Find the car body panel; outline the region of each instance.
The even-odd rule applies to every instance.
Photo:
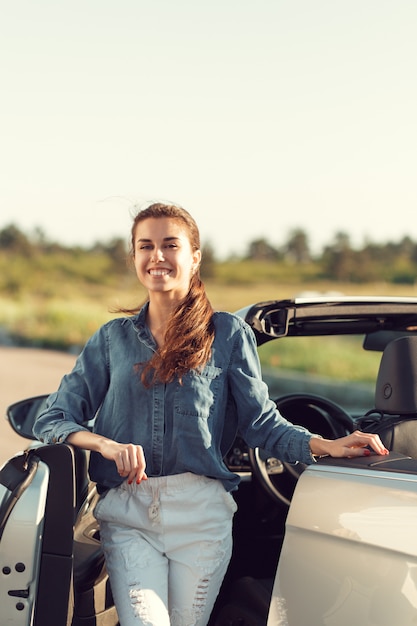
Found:
[[[392,625],[410,626],[417,621],[417,475],[413,474],[334,466],[324,468],[318,464],[308,467],[298,481],[287,518],[286,531],[273,590],[267,626],[352,626],[354,615],[358,616],[361,626]]]
[[[33,616],[37,593],[45,509],[49,479],[49,467],[44,463],[38,462],[29,485],[25,485],[21,493],[17,495],[3,485],[0,485],[0,501],[7,513],[7,517],[0,543],[0,570],[3,582],[0,586],[1,623],[19,626],[26,626],[33,623]]]

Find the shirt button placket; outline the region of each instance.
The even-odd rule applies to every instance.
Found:
[[[161,475],[163,467],[163,443],[164,421],[164,392],[165,386],[162,384],[155,384],[153,388],[153,405],[152,428],[152,463],[154,475]]]

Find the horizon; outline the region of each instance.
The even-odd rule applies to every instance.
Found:
[[[312,250],[320,249],[340,232],[347,233],[354,248],[368,241],[382,242],[417,236],[411,217],[417,205],[415,166],[417,159],[417,85],[413,78],[417,56],[417,3],[413,0],[390,1],[352,0],[348,3],[268,0],[253,2],[213,0],[209,5],[189,0],[126,1],[121,5],[93,0],[57,4],[51,0],[20,0],[4,9],[0,29],[4,63],[1,86],[3,122],[1,151],[0,224],[15,223],[23,232],[40,226],[48,236],[69,246],[129,236],[132,207],[144,201],[166,199],[183,205],[197,221],[203,241],[210,244],[219,257],[239,255],[251,241],[263,238],[275,246],[297,228],[307,232]]]

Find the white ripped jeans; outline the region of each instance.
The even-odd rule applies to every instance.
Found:
[[[237,507],[232,495],[225,490],[221,482],[189,473],[174,476],[150,478],[139,485],[125,483],[111,490],[96,504],[95,514],[100,523],[100,534],[113,594],[121,626],[206,626],[228,565],[232,550],[232,519]]]

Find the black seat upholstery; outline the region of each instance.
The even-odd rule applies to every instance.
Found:
[[[376,384],[375,397],[375,406],[361,421],[361,428],[368,431],[377,432],[388,449],[417,459],[417,336],[404,336],[390,342],[383,351]]]
[[[417,336],[408,336],[396,339],[387,345],[382,356],[376,384],[375,401],[375,410],[388,414],[417,415]]]
[[[88,465],[88,453],[83,449],[73,446],[74,456],[75,481],[76,495],[76,514],[80,508],[85,502],[89,488]]]

